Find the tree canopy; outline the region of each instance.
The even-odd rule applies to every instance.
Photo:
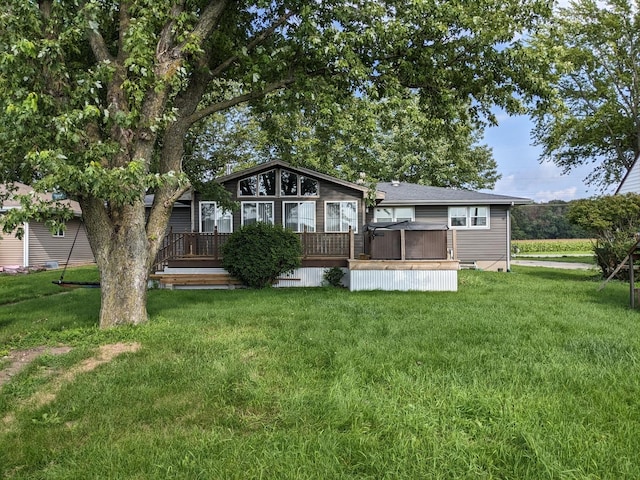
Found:
[[[491,108],[496,104],[512,112],[520,109],[520,101],[540,93],[541,84],[519,39],[523,32],[533,32],[549,16],[549,2],[541,0],[418,1],[329,1],[123,0],[5,0],[0,15],[0,143],[3,147],[2,180],[32,180],[37,190],[61,189],[81,204],[88,235],[102,277],[100,325],[108,326],[146,321],[146,279],[167,227],[173,203],[189,187],[183,168],[187,132],[206,118],[236,106],[269,98],[272,112],[295,112],[305,105],[344,105],[360,94],[379,101],[415,92],[425,116],[448,125],[491,119]],[[145,211],[144,195],[154,193],[153,205]],[[11,222],[11,211],[3,221]]]
[[[293,111],[273,111],[269,99],[254,107],[242,106],[224,114],[211,117],[190,136],[193,150],[185,167],[194,183],[204,179],[212,179],[228,165],[238,169],[266,161],[275,156],[292,164],[339,176],[346,180],[356,181],[361,179],[364,172],[370,181],[390,181],[394,179],[433,186],[477,189],[492,188],[499,177],[496,164],[489,147],[477,143],[483,130],[471,122],[452,122],[445,125],[441,120],[427,117],[420,107],[417,94],[377,102],[362,96],[352,96],[339,105],[306,108]]]
[[[575,0],[568,7],[559,9],[552,22],[534,36],[531,44],[535,56],[548,63],[547,76],[556,93],[547,101],[537,103],[532,110],[535,122],[534,141],[543,148],[542,158],[551,160],[566,173],[582,165],[593,165],[593,170],[585,180],[588,184],[604,189],[620,181],[640,152],[640,2],[636,0]]]

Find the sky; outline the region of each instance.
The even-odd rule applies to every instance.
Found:
[[[541,148],[532,145],[531,134],[533,124],[527,116],[512,116],[498,114],[499,126],[486,129],[483,142],[493,150],[493,155],[498,165],[498,173],[503,176],[496,184],[495,188],[488,192],[503,195],[528,198],[538,203],[559,200],[567,201],[601,195],[599,189],[585,185],[584,178],[591,172],[589,167],[582,167],[573,171],[569,174],[563,175],[561,170],[551,163],[539,163]]]

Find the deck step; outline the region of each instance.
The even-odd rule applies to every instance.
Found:
[[[210,274],[196,273],[158,273],[150,275],[150,280],[158,281],[162,285],[168,288],[176,286],[226,286],[232,288],[243,285],[241,281],[227,274],[221,273]]]

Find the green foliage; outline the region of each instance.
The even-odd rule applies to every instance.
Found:
[[[222,248],[224,268],[233,276],[237,278],[246,285],[253,288],[263,288],[272,285],[279,276],[292,271],[301,265],[302,247],[299,236],[279,225],[271,225],[260,222],[243,226],[240,230],[233,233],[227,242]]]
[[[582,228],[570,222],[567,217],[567,212],[571,203],[558,200],[554,200],[546,203],[515,206],[511,211],[511,224],[512,238],[516,240],[537,239],[558,239],[581,238],[589,238],[589,234]]]
[[[546,76],[553,89],[546,101],[536,103],[532,110],[536,126],[534,132],[535,143],[543,147],[542,158],[549,159],[567,173],[580,166],[593,164],[593,170],[586,179],[587,183],[598,186],[604,191],[610,186],[618,184],[640,152],[640,118],[637,107],[640,103],[640,78],[636,69],[640,61],[640,19],[637,0],[577,0],[558,10],[549,26],[534,36],[531,45],[534,55],[547,62]]]
[[[332,267],[325,270],[323,274],[323,279],[326,284],[335,287],[343,287],[342,280],[345,274],[344,270],[339,267]]]
[[[594,251],[604,276],[608,277],[617,266],[625,257],[631,246],[636,242],[637,236],[640,231],[640,195],[631,193],[623,195],[604,196],[591,199],[578,200],[573,203],[568,213],[569,220],[583,228],[592,234],[596,240]],[[618,278],[624,278],[627,274],[621,274]]]

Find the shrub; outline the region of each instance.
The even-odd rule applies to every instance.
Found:
[[[271,225],[259,222],[244,227],[233,233],[222,249],[223,257],[223,267],[232,275],[248,286],[254,288],[262,288],[272,285],[278,277],[299,267],[301,263],[302,247],[299,237],[293,232],[285,229],[279,225]]]
[[[344,276],[344,271],[339,267],[332,267],[325,270],[323,276],[324,282],[329,285],[335,287],[342,287],[342,279]]]

